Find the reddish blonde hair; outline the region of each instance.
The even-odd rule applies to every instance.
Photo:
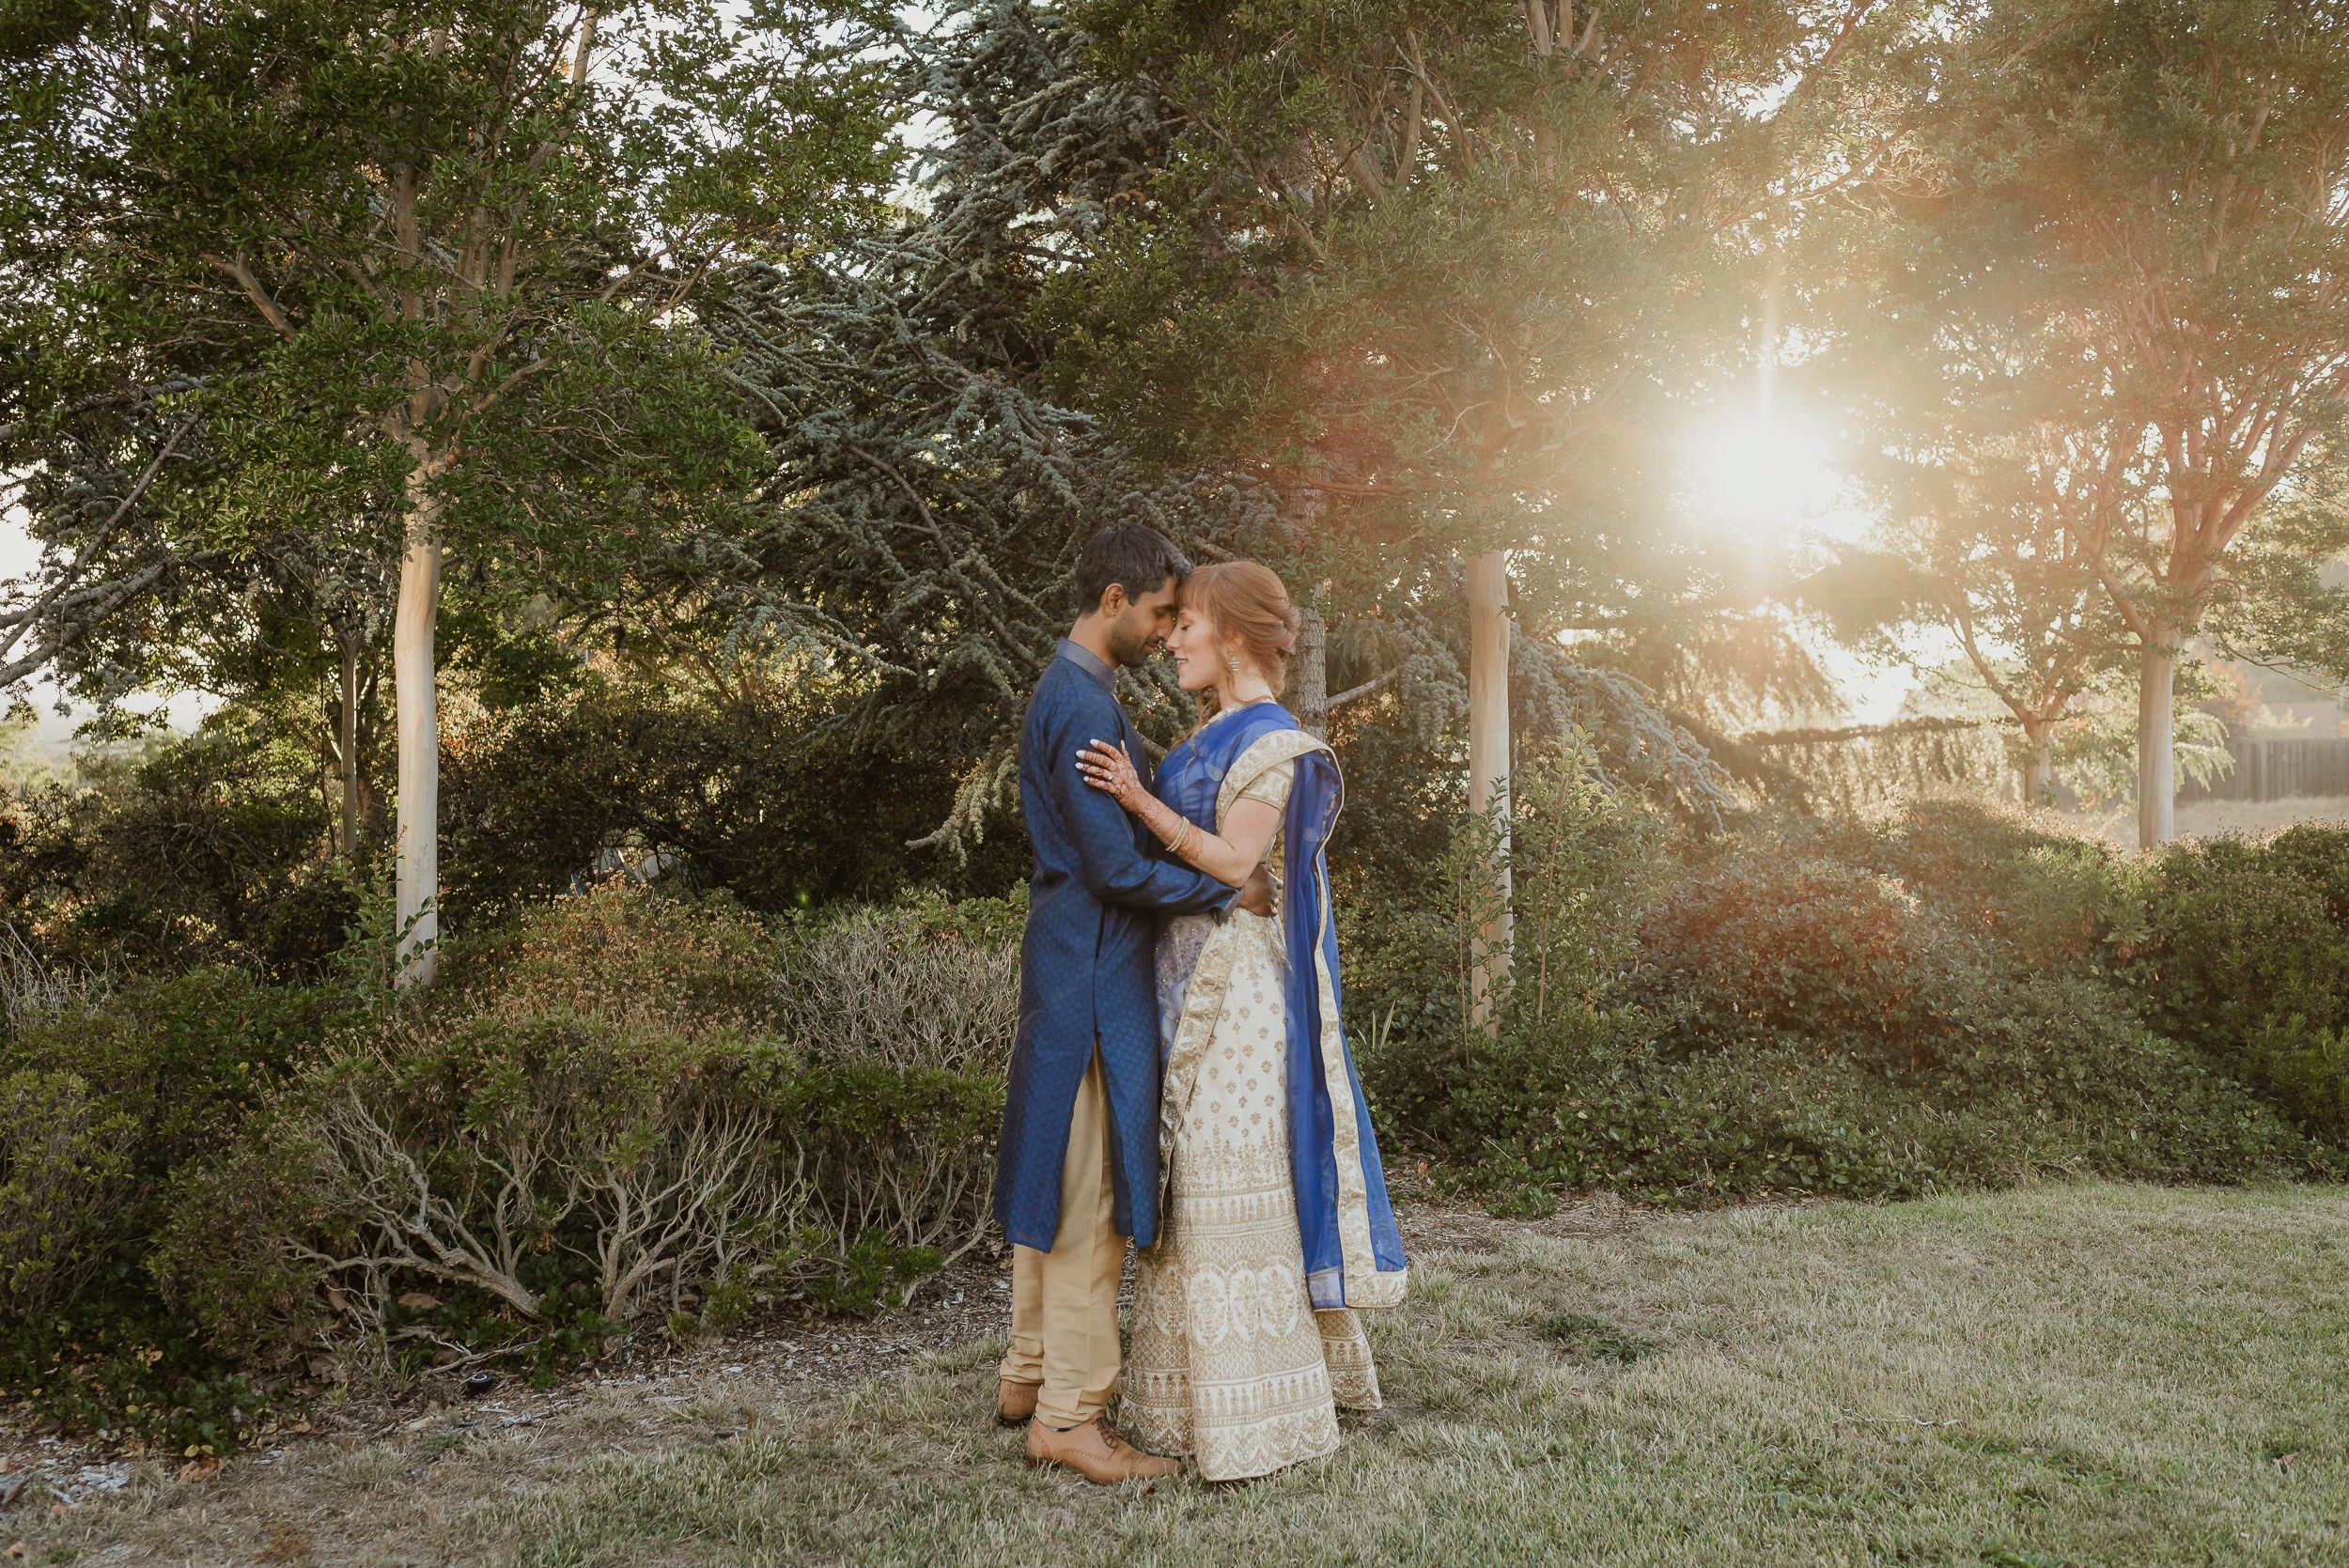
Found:
[[[1183,582],[1177,607],[1197,612],[1211,624],[1219,642],[1237,642],[1268,681],[1275,697],[1284,691],[1287,666],[1300,620],[1279,576],[1259,563],[1244,560],[1198,566]]]

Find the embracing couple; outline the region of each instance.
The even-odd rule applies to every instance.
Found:
[[[1378,1408],[1377,1371],[1354,1309],[1400,1301],[1406,1265],[1366,1109],[1341,1027],[1337,945],[1324,851],[1343,797],[1333,753],[1279,704],[1298,621],[1279,577],[1250,561],[1191,567],[1168,541],[1147,526],[1105,528],[1085,546],[1076,571],[1079,616],[1037,685],[1020,736],[1020,795],[1036,862],[1021,959],[1021,1006],[1009,1077],[995,1210],[1013,1250],[1013,1323],[999,1389],[1001,1420],[1031,1422],[1026,1455],[1104,1483],[1171,1476],[1188,1455],[1206,1481],[1241,1481],[1335,1451],[1338,1408]],[[1115,675],[1164,644],[1204,717],[1156,769],[1114,696]],[[1138,1247],[1129,1364],[1122,1367],[1117,1295],[1128,1238]]]

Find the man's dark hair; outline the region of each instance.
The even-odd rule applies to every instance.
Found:
[[[1117,523],[1101,528],[1085,543],[1075,568],[1074,584],[1078,615],[1097,611],[1101,598],[1112,584],[1122,584],[1129,600],[1160,588],[1171,576],[1178,585],[1191,571],[1191,564],[1168,539],[1154,529],[1140,523]]]

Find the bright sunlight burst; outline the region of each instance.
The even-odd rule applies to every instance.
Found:
[[[1741,407],[1718,409],[1694,426],[1688,441],[1693,472],[1693,498],[1700,519],[1745,535],[1788,536],[1823,520],[1838,498],[1839,477],[1827,459],[1824,442],[1797,418]]]

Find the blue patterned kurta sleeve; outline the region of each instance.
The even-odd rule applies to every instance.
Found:
[[[1044,737],[1049,753],[1044,771],[1052,810],[1065,827],[1079,862],[1079,879],[1097,900],[1147,912],[1175,914],[1222,909],[1237,896],[1236,889],[1188,866],[1145,853],[1138,843],[1139,823],[1115,799],[1085,783],[1075,765],[1080,751],[1095,740],[1127,745],[1140,770],[1147,767],[1147,756],[1106,691],[1097,700],[1066,705],[1046,717]]]

